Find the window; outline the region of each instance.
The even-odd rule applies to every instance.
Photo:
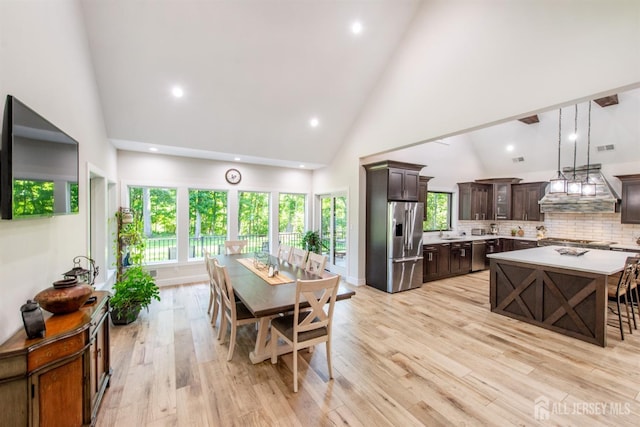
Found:
[[[268,250],[269,232],[269,193],[259,192],[239,192],[238,229],[238,240],[247,240],[248,242],[245,252],[251,253],[264,250]]]
[[[279,234],[278,236],[279,244],[297,247],[302,247],[302,237],[304,232],[305,224],[306,196],[303,194],[280,193],[279,198]]]
[[[224,252],[224,242],[227,237],[227,192],[223,191],[189,189],[189,258],[203,258],[205,249],[215,256]]]
[[[447,192],[433,192],[429,191],[427,195],[427,214],[426,219],[423,223],[423,231],[429,231],[447,230],[451,229],[451,206],[452,194]]]
[[[176,218],[177,210],[177,189],[167,188],[133,187],[129,187],[129,207],[136,212],[141,212],[143,220],[143,232],[145,236],[145,262],[155,262],[177,259],[177,241],[176,234],[177,222]]]

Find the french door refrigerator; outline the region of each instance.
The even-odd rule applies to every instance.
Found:
[[[379,238],[378,244],[374,245],[368,262],[377,260],[378,268],[377,274],[368,274],[367,284],[387,292],[392,293],[420,287],[423,281],[423,269],[422,222],[424,205],[420,202],[410,202],[395,201],[387,203],[386,229],[384,231],[384,244],[382,244],[383,230],[377,230],[376,234]]]

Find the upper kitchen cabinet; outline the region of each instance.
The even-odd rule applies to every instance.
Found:
[[[385,193],[388,201],[407,201],[424,202],[420,197],[420,181],[419,172],[425,166],[423,165],[392,161],[383,161],[363,166],[367,169],[367,189],[371,188],[377,194]]]
[[[492,219],[492,203],[493,199],[492,192],[492,185],[474,182],[468,182],[466,183],[458,183],[459,193],[459,220],[488,220]]]
[[[622,181],[622,191],[621,214],[621,223],[630,224],[640,224],[640,174],[636,174],[632,175],[620,175],[616,177]]]
[[[496,179],[476,180],[477,183],[488,184],[492,186],[492,218],[486,218],[493,220],[510,220],[512,217],[512,185],[517,184],[522,180],[518,178],[494,178]]]
[[[423,217],[423,221],[425,221],[427,216],[427,205],[428,185],[428,181],[433,177],[420,176],[419,178],[418,197],[418,201],[424,203]]]
[[[545,189],[548,182],[535,182],[531,183],[516,184],[512,185],[512,220],[527,221],[542,221],[545,215],[540,212],[539,201],[545,194]]]

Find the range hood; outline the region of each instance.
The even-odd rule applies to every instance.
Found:
[[[588,167],[588,172],[590,181],[596,184],[596,196],[585,196],[561,194],[555,194],[547,193],[539,202],[541,213],[611,213],[619,211],[620,199],[601,172],[601,164],[593,164]],[[584,182],[587,176],[587,166],[576,167],[575,174],[575,179]],[[569,180],[573,179],[574,172],[573,168],[563,168],[563,172]]]

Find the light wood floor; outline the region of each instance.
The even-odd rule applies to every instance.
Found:
[[[354,299],[336,303],[333,348],[334,380],[328,381],[324,344],[311,353],[302,353],[299,393],[292,393],[291,354],[280,357],[276,366],[267,361],[253,366],[247,357],[257,332],[250,326],[241,328],[233,361],[226,362],[227,344],[219,344],[207,317],[208,288],[203,284],[165,288],[161,290],[162,301],[153,304],[149,313],[143,312],[135,324],[112,328],[112,362],[114,374],[98,414],[98,426],[311,426],[341,425],[364,426],[463,425],[467,426],[546,425],[604,426],[619,425],[637,426],[640,413],[640,330],[621,341],[617,327],[608,327],[608,348],[601,348],[489,312],[487,271],[423,285],[421,289],[390,295],[368,287],[357,287]],[[537,399],[539,408],[549,408],[549,420],[540,420],[534,413]]]

